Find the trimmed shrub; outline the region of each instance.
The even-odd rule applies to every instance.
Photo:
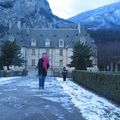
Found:
[[[6,77],[19,76],[24,76],[28,75],[28,71],[27,70],[19,71],[7,71],[1,70],[0,73],[0,77]]]
[[[106,97],[107,98],[112,99],[112,100],[117,102],[120,103],[120,74],[106,73],[100,72],[98,72],[94,73],[96,72],[80,71],[73,71],[73,80],[78,83],[88,88],[101,95]]]

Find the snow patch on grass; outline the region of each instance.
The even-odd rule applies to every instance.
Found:
[[[72,103],[74,103],[74,104],[78,109],[79,107],[79,109],[83,115],[87,120],[120,120],[120,107],[118,107],[107,100],[91,92],[76,84],[68,79],[67,80],[66,82],[63,82],[62,78],[57,78],[57,79],[59,83],[63,88],[65,92],[71,96]]]

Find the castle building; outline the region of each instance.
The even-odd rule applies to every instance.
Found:
[[[26,62],[24,67],[29,70],[31,69],[35,69],[38,63],[39,58],[41,57],[43,52],[47,53],[50,63],[50,69],[53,70],[59,70],[63,68],[65,65],[65,67],[71,62],[71,58],[70,57],[72,56],[73,52],[72,52],[74,44],[79,41],[80,41],[86,44],[90,45],[94,52],[95,50],[96,52],[96,47],[94,42],[95,41],[91,39],[84,29],[81,29],[80,25],[78,25],[78,28],[73,28],[75,29],[69,28],[28,28],[22,28],[20,24],[22,23],[18,22],[17,25],[11,26],[13,25],[10,25],[9,30],[6,34],[4,38],[4,40],[12,40],[10,41],[16,40],[17,42],[21,47],[21,52]],[[94,65],[96,66],[97,65],[97,61],[96,57],[91,58],[92,60]]]

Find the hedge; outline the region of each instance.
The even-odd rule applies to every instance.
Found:
[[[90,89],[99,94],[116,102],[120,103],[120,74],[104,73],[102,72],[98,72],[94,73],[96,72],[80,71],[73,71],[73,80],[78,83],[84,86],[85,87]]]
[[[19,71],[9,71],[1,70],[0,73],[0,77],[6,77],[19,76],[24,76],[28,75],[28,71],[27,70]]]

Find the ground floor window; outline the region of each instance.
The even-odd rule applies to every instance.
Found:
[[[59,62],[59,66],[62,67],[63,67],[63,60],[60,60]]]
[[[35,59],[32,59],[32,66],[35,66]]]
[[[63,49],[60,49],[60,56],[63,56]]]
[[[35,49],[32,49],[32,55],[35,55]]]
[[[48,57],[49,55],[49,49],[46,49],[46,53]]]

